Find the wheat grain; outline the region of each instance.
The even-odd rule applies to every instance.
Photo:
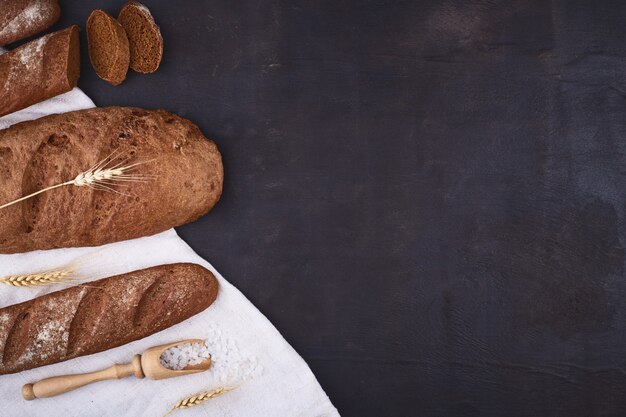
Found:
[[[46,271],[32,274],[11,275],[0,278],[0,283],[16,287],[29,287],[36,286],[51,285],[66,282],[71,279],[74,271],[73,268],[69,268]]]
[[[66,186],[87,187],[97,190],[114,192],[123,195],[127,195],[116,190],[112,187],[123,185],[128,182],[142,182],[154,178],[154,176],[142,174],[133,173],[134,169],[139,166],[154,161],[152,160],[126,165],[123,164],[128,160],[123,160],[114,165],[111,165],[115,159],[119,156],[119,152],[114,152],[93,166],[77,175],[74,179],[48,187],[0,206],[0,210],[45,192],[58,188]]]
[[[180,401],[170,410],[162,416],[164,417],[168,415],[178,409],[184,409],[192,407],[200,404],[211,399],[231,391],[237,387],[220,387],[211,391],[202,392],[186,398]]]

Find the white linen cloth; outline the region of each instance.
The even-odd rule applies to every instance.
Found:
[[[192,408],[174,411],[172,416],[189,417],[198,416],[259,417],[326,417],[339,416],[307,365],[265,317],[234,287],[223,278],[210,264],[200,257],[172,230],[157,235],[93,248],[63,249],[12,255],[0,255],[0,276],[49,270],[78,260],[83,267],[91,270],[90,280],[157,265],[178,262],[191,262],[200,264],[211,270],[219,280],[220,288],[217,300],[205,311],[169,329],[130,344],[104,352],[16,374],[0,376],[0,416],[152,416],[161,416],[180,400],[191,395],[223,386],[238,386],[234,390]],[[100,382],[60,396],[26,402],[20,395],[22,385],[52,376],[93,371],[129,361],[133,356],[150,347],[189,338],[208,339],[213,352],[214,367],[204,373],[158,381],[128,377],[124,379]],[[93,103],[83,92],[76,88],[69,92],[10,115],[0,118],[0,129],[17,122],[37,118],[44,115],[92,107]],[[30,299],[51,289],[17,289],[4,286],[0,288],[0,307]]]

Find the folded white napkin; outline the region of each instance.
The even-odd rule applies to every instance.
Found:
[[[161,416],[180,400],[196,393],[224,386],[238,386],[234,390],[192,408],[174,411],[173,416],[292,417],[322,417],[339,415],[306,364],[273,326],[237,289],[230,284],[207,262],[198,256],[172,229],[159,235],[92,248],[63,249],[12,255],[0,255],[0,276],[47,270],[78,261],[83,269],[90,270],[90,280],[157,265],[178,262],[191,262],[200,264],[211,270],[219,280],[220,290],[216,302],[203,312],[167,330],[127,345],[101,353],[12,375],[0,376],[0,416]],[[28,402],[22,399],[20,392],[22,385],[52,376],[93,371],[130,360],[132,356],[150,347],[189,338],[207,339],[213,355],[213,366],[208,372],[171,379],[156,381],[131,377],[120,380],[100,382],[60,396]],[[0,119],[0,129],[11,124],[49,114],[92,107],[92,101],[76,87],[70,92]],[[4,286],[0,288],[0,307],[30,299],[51,289],[17,289]]]

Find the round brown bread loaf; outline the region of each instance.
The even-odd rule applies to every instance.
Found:
[[[212,304],[218,294],[218,282],[211,272],[199,265],[187,263],[178,263],[153,267],[92,282],[87,286],[76,286],[39,297],[29,301],[0,309],[0,376],[103,351],[132,342],[168,328],[204,310]]]
[[[144,5],[135,1],[129,1],[122,9],[118,16],[118,20],[125,30],[128,36],[130,52],[130,68],[141,73],[151,73],[157,70],[161,62],[163,51],[163,39],[159,28],[156,24],[148,8]]]
[[[6,45],[21,39],[28,37],[44,30],[51,26],[60,18],[60,8],[57,0],[0,0],[0,46]]]
[[[119,22],[102,10],[94,10],[89,17],[86,25],[88,44],[88,50],[91,63],[98,76],[113,85],[120,85],[125,79],[129,66],[130,58],[128,38],[124,29]]]
[[[0,210],[0,253],[12,253],[64,247],[92,246],[154,234],[192,221],[206,213],[215,205],[221,196],[223,180],[223,168],[220,154],[215,144],[205,138],[197,126],[187,120],[162,110],[151,111],[136,108],[111,107],[97,108],[47,116],[36,120],[16,124],[0,132],[0,206],[47,187],[69,181],[112,154],[116,155],[109,165],[142,163],[132,173],[150,177],[144,181],[109,184],[110,190],[71,185],[57,188]]]

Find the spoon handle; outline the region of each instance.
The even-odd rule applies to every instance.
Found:
[[[140,355],[135,355],[131,363],[127,364],[118,364],[106,369],[89,373],[58,376],[44,379],[33,384],[27,384],[22,387],[22,394],[25,400],[30,400],[54,396],[68,392],[94,382],[110,379],[119,379],[133,374],[140,379],[144,377],[141,367]]]

